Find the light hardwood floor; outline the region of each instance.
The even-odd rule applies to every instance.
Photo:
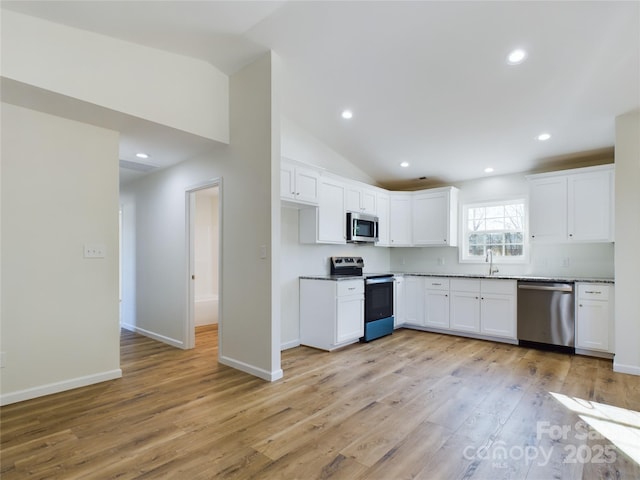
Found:
[[[1,407],[1,479],[211,479],[215,478],[298,479],[325,478],[354,479],[551,479],[640,478],[640,466],[610,440],[583,426],[578,415],[550,394],[586,409],[588,416],[598,417],[598,403],[618,407],[607,414],[617,426],[628,429],[628,442],[640,441],[640,413],[640,377],[613,373],[610,360],[543,352],[502,344],[402,329],[389,336],[367,344],[356,344],[330,354],[301,346],[282,353],[284,379],[270,384],[217,363],[217,330],[202,326],[197,333],[197,349],[182,351],[127,331],[122,331],[122,379]]]

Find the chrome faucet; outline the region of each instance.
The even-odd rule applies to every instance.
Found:
[[[493,253],[491,249],[488,249],[486,255],[485,262],[489,262],[489,276],[493,275],[494,273],[498,273],[499,271],[496,267],[494,270],[493,263]]]

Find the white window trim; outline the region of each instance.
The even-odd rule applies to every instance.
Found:
[[[487,200],[482,200],[470,201],[461,205],[459,228],[460,235],[458,253],[459,251],[459,263],[476,264],[486,263],[485,259],[471,258],[466,255],[468,251],[468,242],[467,229],[468,211],[470,207],[500,205],[511,203],[524,203],[524,228],[523,255],[518,257],[494,257],[493,264],[526,264],[530,263],[530,250],[528,238],[529,220],[529,211],[528,198],[525,196],[516,196]]]

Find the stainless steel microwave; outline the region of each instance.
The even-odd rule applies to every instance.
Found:
[[[348,243],[374,243],[378,241],[378,217],[371,215],[353,212],[347,212],[346,217],[346,238]]]

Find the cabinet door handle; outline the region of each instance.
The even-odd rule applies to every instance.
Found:
[[[599,291],[585,291],[586,294],[600,294],[603,292]]]
[[[581,304],[579,304],[579,307],[583,307],[583,305]]]
[[[349,287],[348,290],[354,290],[357,288],[353,287]]]

